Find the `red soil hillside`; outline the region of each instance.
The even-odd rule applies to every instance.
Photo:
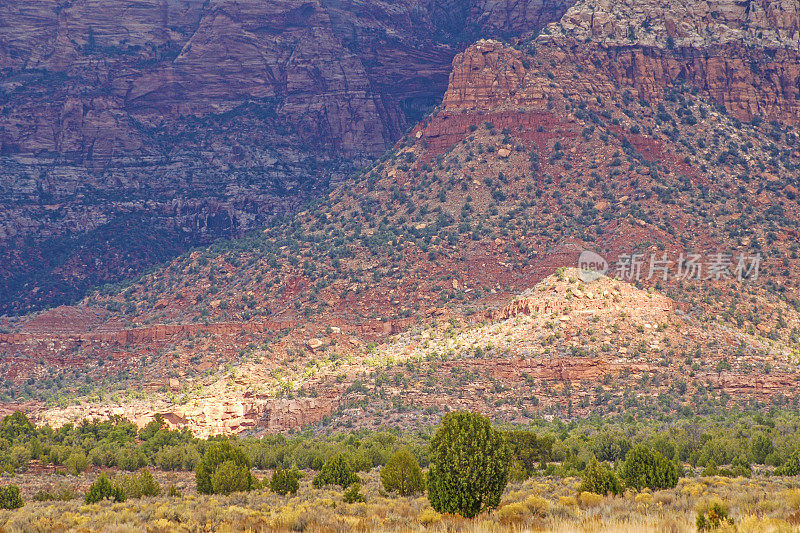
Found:
[[[121,290],[94,294],[77,307],[6,321],[7,334],[0,336],[4,375],[16,384],[6,402],[41,399],[28,410],[55,421],[95,413],[125,412],[143,421],[157,411],[200,432],[285,429],[315,422],[361,424],[398,420],[422,424],[443,405],[474,406],[511,420],[541,414],[694,409],[793,402],[800,328],[798,284],[798,167],[796,97],[790,90],[797,61],[791,14],[778,16],[779,1],[743,14],[734,2],[714,15],[691,10],[672,13],[653,3],[578,3],[536,40],[508,44],[482,40],[456,58],[443,104],[378,163],[296,216],[245,238],[186,255]],[[559,267],[574,267],[585,248],[599,252],[613,264],[630,254],[671,258],[670,275],[626,282],[602,281],[594,299]],[[703,280],[677,278],[678,259],[696,253],[704,258]],[[758,278],[737,280],[733,258],[762,256]],[[729,258],[726,272],[709,278],[708,263],[717,253]],[[712,16],[719,38],[710,42],[696,32]],[[637,21],[632,34],[619,35],[620,19]]]

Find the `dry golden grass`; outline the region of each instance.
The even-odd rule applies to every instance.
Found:
[[[20,510],[0,512],[0,530],[28,532],[96,531],[119,533],[146,531],[156,533],[164,532],[313,531],[328,532],[363,531],[419,531],[450,532],[551,531],[560,533],[629,532],[676,533],[695,532],[695,514],[719,500],[729,508],[735,524],[725,531],[776,533],[800,531],[800,489],[787,480],[778,478],[743,479],[701,478],[683,479],[674,490],[651,492],[626,492],[623,496],[603,497],[587,493],[577,493],[575,479],[537,478],[510,485],[499,507],[472,520],[436,513],[423,495],[405,498],[387,496],[381,491],[378,470],[362,475],[366,503],[345,504],[340,490],[315,490],[310,485],[311,476],[306,476],[297,495],[283,497],[265,490],[228,496],[209,496],[190,494],[174,498],[164,496],[127,501],[117,504],[107,502],[85,506],[81,500],[62,502],[29,502]]]

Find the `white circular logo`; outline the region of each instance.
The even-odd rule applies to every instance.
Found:
[[[587,250],[582,252],[579,258],[578,265],[579,277],[583,282],[588,283],[595,281],[608,273],[609,267],[608,263],[605,258],[594,252]]]

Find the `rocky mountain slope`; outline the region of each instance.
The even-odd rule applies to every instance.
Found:
[[[793,63],[788,60],[780,78],[762,58],[792,53],[791,23],[768,17],[747,19],[756,36],[781,35],[782,49],[745,31],[720,48],[691,38],[707,22],[695,9],[682,15],[681,31],[670,38],[636,41],[637,31],[659,33],[666,16],[655,1],[631,6],[662,17],[635,26],[629,45],[582,37],[595,20],[616,20],[618,4],[578,3],[539,37],[512,45],[482,40],[455,58],[444,103],[379,162],[300,213],[244,238],[185,255],[121,290],[94,294],[78,305],[5,321],[0,341],[8,402],[52,420],[121,411],[143,421],[157,412],[200,433],[278,430],[310,424],[423,423],[443,405],[478,407],[505,419],[626,410],[640,413],[798,402],[793,389],[800,347],[798,135],[791,84]],[[579,282],[572,271],[584,249],[604,255],[621,281]],[[710,16],[733,31],[742,24],[737,3],[720,3]],[[623,58],[660,57],[664,70],[626,68]],[[759,275],[740,276],[736,259],[761,255]],[[648,272],[655,259],[666,260],[664,271]],[[638,276],[623,262],[639,256]],[[781,2],[761,3],[773,15]],[[687,268],[696,253],[699,271]]]
[[[37,0],[25,3],[5,2],[0,8],[0,142],[0,312],[14,313],[73,300],[93,286],[130,277],[191,247],[221,236],[232,237],[296,206],[390,146],[442,97],[453,55],[479,36],[509,36],[530,33],[559,18],[568,6],[567,0],[508,2],[485,0],[469,2],[406,0],[402,2],[318,0],[244,1],[155,0],[116,2]]]
[[[561,269],[478,322],[467,319],[418,323],[375,347],[361,347],[358,339],[333,326],[324,334],[283,352],[286,344],[250,346],[224,380],[189,378],[188,383],[170,382],[173,394],[195,390],[182,399],[122,397],[96,398],[88,405],[30,406],[39,420],[57,426],[86,417],[120,415],[144,425],[158,412],[174,427],[189,426],[202,437],[222,433],[280,431],[320,423],[334,427],[421,427],[437,421],[445,404],[451,409],[477,410],[507,421],[523,423],[533,415],[564,418],[628,411],[651,415],[685,409],[708,414],[723,404],[782,405],[799,400],[791,391],[798,375],[797,361],[791,349],[683,311],[683,305],[663,295],[605,277],[582,283],[578,269]],[[223,334],[214,336],[215,342],[234,339]]]

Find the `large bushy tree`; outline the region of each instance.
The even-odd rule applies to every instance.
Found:
[[[755,463],[760,464],[765,464],[767,459],[774,451],[774,445],[772,441],[768,436],[761,434],[754,436],[751,442],[751,455]]]
[[[623,460],[631,447],[630,441],[621,434],[613,431],[605,431],[597,435],[591,448],[591,450],[599,461],[603,461],[614,462]]]
[[[673,488],[677,485],[679,475],[676,465],[657,452],[643,445],[636,445],[627,454],[621,469],[621,478],[627,487],[641,489],[646,487],[655,490]]]
[[[313,485],[316,489],[328,485],[338,485],[345,489],[355,483],[359,483],[360,479],[355,473],[349,459],[343,454],[338,454],[324,464],[321,470],[313,480]]]
[[[236,491],[246,491],[255,488],[257,482],[250,472],[250,462],[243,450],[233,446],[228,440],[212,443],[195,469],[198,493],[211,494],[216,492],[215,487],[228,493]],[[222,465],[226,465],[222,473],[215,475]]]
[[[492,427],[488,419],[477,413],[455,412],[446,414],[431,443],[430,466],[428,477],[428,497],[434,509],[441,513],[457,513],[470,519],[483,511],[497,506],[508,480],[510,455],[506,441],[501,432]]]
[[[541,437],[532,431],[522,430],[506,431],[506,436],[512,457],[528,477],[535,472],[537,465],[552,459],[552,451],[554,440],[552,436],[545,436]]]
[[[0,437],[12,442],[18,439],[25,439],[35,435],[36,429],[25,414],[20,411],[15,411],[14,413],[3,418],[0,422]]]
[[[212,490],[214,494],[222,494],[227,495],[236,492],[245,492],[252,488],[250,479],[251,475],[248,467],[232,460],[228,460],[219,465],[212,473],[211,478]]]

